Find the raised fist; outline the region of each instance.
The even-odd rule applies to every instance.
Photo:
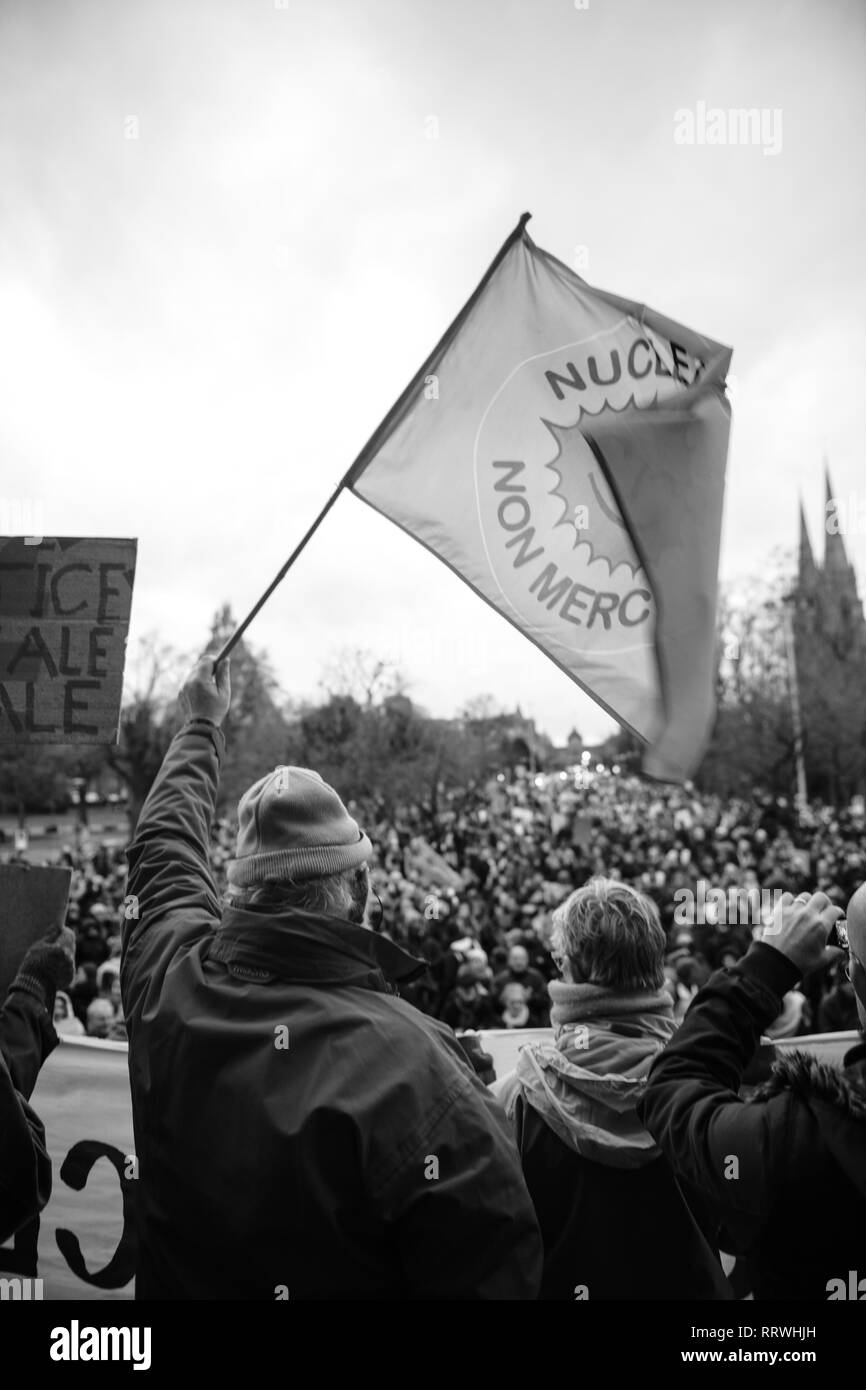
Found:
[[[214,673],[215,653],[206,653],[199,660],[182,687],[179,698],[187,717],[207,718],[220,725],[228,712],[230,701],[230,663],[228,658],[224,659]]]
[[[27,951],[19,968],[18,975],[34,977],[42,983],[51,991],[68,988],[74,978],[76,940],[73,931],[66,927],[56,928],[34,943]]]

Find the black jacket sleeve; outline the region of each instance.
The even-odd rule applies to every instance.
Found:
[[[126,1018],[133,1020],[149,982],[157,985],[177,949],[215,931],[220,917],[218,893],[210,867],[210,836],[215,813],[220,761],[225,746],[222,734],[212,723],[193,720],[184,725],[171,742],[160,770],[143,807],[128,852],[129,872],[121,954],[121,981]]]
[[[130,868],[126,894],[134,900],[123,927],[124,947],[143,930],[163,916],[166,911],[180,907],[203,907],[215,914],[219,913],[217,893],[210,867],[210,837],[215,812],[220,760],[225,747],[222,733],[208,722],[188,721],[174,737],[141,812],[127,855]]]
[[[763,1031],[781,1011],[783,995],[797,983],[798,971],[782,953],[763,943],[756,943],[736,966],[717,971],[694,999],[680,1028],[651,1068],[645,1093],[637,1108],[639,1117],[660,1146],[679,1177],[709,1199],[721,1222],[742,1243],[755,1239],[767,1220],[787,1162],[792,1120],[791,1094],[782,1094],[753,1106],[743,1102],[738,1093],[743,1073],[758,1045]]]
[[[0,1012],[0,1244],[8,1239],[44,1207],[51,1193],[51,1165],[46,1146],[44,1126],[28,1103],[41,1065],[57,1043],[57,1037],[45,1007],[31,995],[12,987]]]

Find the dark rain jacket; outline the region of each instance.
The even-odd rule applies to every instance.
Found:
[[[764,1032],[780,1012],[783,995],[797,984],[798,970],[779,950],[759,942],[733,967],[717,971],[696,996],[677,1034],[654,1064],[638,1112],[680,1178],[696,1188],[718,1223],[720,1247],[744,1260],[756,1299],[828,1299],[833,1281],[848,1280],[852,1270],[866,1276],[866,1049],[856,1048],[843,1070],[821,1062],[804,1052],[787,1053],[775,1063],[771,1077],[745,1102],[738,1094],[743,1074]]]
[[[207,858],[223,738],[213,726],[193,720],[175,737],[143,810],[129,854],[132,917],[125,923],[121,971],[138,1167],[139,1249],[137,1297],[177,1299],[533,1299],[542,1267],[539,1231],[504,1112],[471,1070],[453,1033],[397,997],[397,986],[424,966],[388,940],[342,920],[309,913],[265,914],[221,908]]]
[[[0,1243],[4,1242],[42,1210],[50,1196],[52,1176],[50,1159],[46,1147],[44,1126],[28,1102],[34,1088],[40,1067],[58,1041],[48,1009],[32,994],[12,987],[0,1011]]]

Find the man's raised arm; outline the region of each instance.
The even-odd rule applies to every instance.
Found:
[[[219,914],[218,894],[210,868],[210,838],[216,803],[220,760],[225,746],[220,727],[230,703],[229,661],[222,662],[215,677],[213,670],[213,655],[202,656],[179,694],[187,718],[168,749],[161,768],[142,809],[132,842],[127,852],[129,866],[122,952],[124,962],[140,941],[180,909],[186,922],[208,927]]]
[[[794,899],[790,893],[783,893],[764,941],[753,944],[743,959],[732,967],[716,971],[691,1004],[682,1025],[652,1065],[644,1094],[637,1104],[638,1116],[664,1152],[676,1175],[711,1199],[715,1213],[744,1249],[766,1225],[790,1159],[790,1091],[783,1091],[761,1104],[747,1104],[739,1095],[743,1074],[765,1030],[779,1014],[784,994],[803,976],[827,962],[826,942],[833,923],[844,914],[823,892]],[[730,1159],[738,1159],[732,1182]]]

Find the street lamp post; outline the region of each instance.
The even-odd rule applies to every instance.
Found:
[[[87,809],[85,797],[85,791],[87,784],[87,780],[82,777],[75,777],[70,780],[77,794],[78,800],[77,805],[78,821],[81,826],[86,827],[87,823]]]
[[[796,799],[798,810],[802,813],[805,809],[808,798],[803,746],[803,731],[799,693],[794,626],[794,594],[787,594],[783,600],[784,626],[794,742],[796,777]]]

